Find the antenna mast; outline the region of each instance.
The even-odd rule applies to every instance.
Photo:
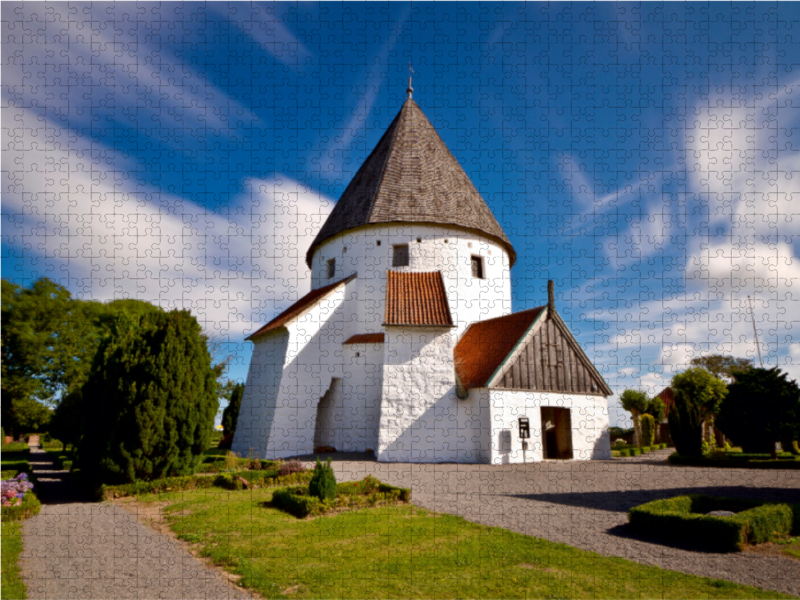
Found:
[[[755,323],[753,310],[751,302],[751,298],[748,294],[747,298],[748,300],[748,305],[750,313],[754,331],[756,347],[757,347],[758,355],[759,359],[760,367],[763,368],[763,364],[758,337],[756,325]]]

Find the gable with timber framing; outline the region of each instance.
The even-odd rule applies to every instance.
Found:
[[[508,389],[608,396],[612,395],[612,391],[578,344],[559,315],[554,311],[548,310],[544,319],[539,319],[502,363],[489,382],[488,387],[495,389]]]

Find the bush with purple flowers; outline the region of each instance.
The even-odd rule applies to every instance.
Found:
[[[26,493],[32,490],[34,486],[28,479],[27,473],[20,473],[15,478],[2,481],[2,499],[1,503],[3,507],[17,506],[21,505]]]
[[[34,487],[33,483],[28,479],[27,473],[19,473],[16,477],[2,481],[2,498],[0,502],[2,506],[2,522],[18,521],[29,517],[39,513],[41,505],[38,499],[32,491]]]

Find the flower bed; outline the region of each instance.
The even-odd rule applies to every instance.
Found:
[[[710,550],[721,552],[731,552],[743,550],[746,545],[762,543],[791,534],[800,534],[800,505],[698,495],[686,495],[651,502],[629,509],[629,522],[635,531],[676,541],[696,543]],[[713,511],[728,511],[737,513],[731,516],[717,516],[707,515]]]
[[[682,456],[675,452],[667,458],[671,464],[679,466],[696,466],[722,468],[782,469],[800,469],[800,456],[788,454],[780,454],[777,459],[771,459],[770,454],[749,454],[730,452],[705,455],[701,457],[690,457]]]
[[[336,487],[336,499],[323,501],[316,497],[309,494],[308,486],[299,486],[278,490],[273,495],[271,504],[299,518],[304,518],[308,516],[317,516],[334,511],[339,513],[342,509],[349,510],[360,508],[407,503],[411,500],[411,491],[405,488],[401,488],[382,483],[372,475],[360,481],[338,483]]]
[[[17,521],[25,519],[39,513],[41,508],[41,504],[33,492],[34,484],[30,481],[26,473],[21,473],[12,479],[7,479],[2,481],[2,497],[0,501],[2,514],[2,522]]]

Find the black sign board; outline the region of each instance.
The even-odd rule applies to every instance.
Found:
[[[529,419],[526,417],[520,417],[518,421],[519,423],[519,439],[530,439],[530,430]]]

